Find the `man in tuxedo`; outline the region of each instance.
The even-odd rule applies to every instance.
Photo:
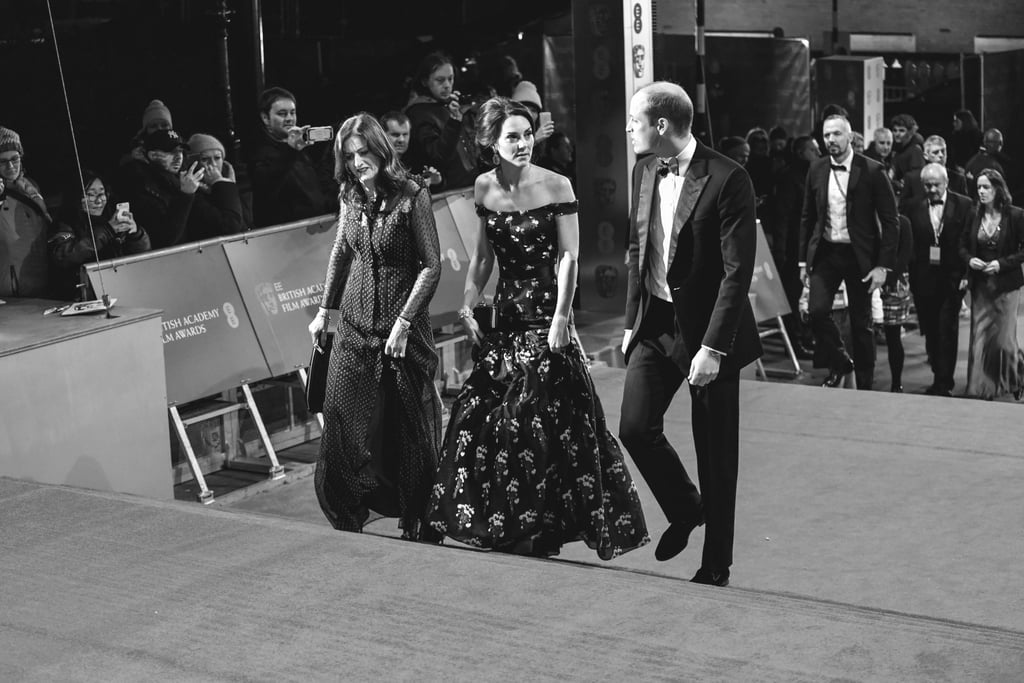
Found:
[[[808,316],[818,346],[831,371],[822,386],[837,387],[845,375],[855,371],[858,389],[872,389],[876,351],[871,322],[871,293],[883,285],[888,272],[894,265],[899,234],[896,199],[882,165],[850,149],[851,127],[845,116],[831,116],[823,122],[823,134],[828,155],[812,163],[806,184],[801,225],[801,247],[809,284]],[[841,282],[845,282],[853,345],[853,360],[847,352],[838,328],[832,317],[833,300]]]
[[[934,395],[951,396],[954,386],[954,373],[957,354],[960,309],[963,293],[959,285],[966,272],[966,267],[958,252],[960,238],[972,219],[972,202],[968,197],[949,191],[947,169],[939,163],[930,163],[921,170],[920,178],[926,195],[907,208],[905,215],[910,219],[913,234],[914,252],[909,271],[911,287],[922,333],[925,337],[927,356],[933,372],[934,382],[925,392]]]
[[[748,296],[756,249],[755,196],[750,178],[741,166],[698,142],[692,135],[693,104],[686,92],[676,84],[658,81],[639,90],[630,101],[627,130],[634,152],[647,155],[633,169],[626,315],[623,348],[627,363],[619,436],[670,522],[655,551],[657,560],[668,560],[683,550],[694,527],[706,524],[702,563],[692,580],[697,583],[727,586],[732,562],[739,435],[739,369],[761,356],[761,345]],[[677,454],[664,435],[664,416],[683,380],[690,384],[692,425],[700,492],[689,477]]]
[[[922,169],[916,169],[907,173],[898,201],[899,212],[909,216],[910,207],[916,206],[925,198],[926,194],[921,177]],[[946,167],[947,155],[947,147],[944,138],[933,134],[924,141],[923,154],[926,163],[936,163]],[[961,195],[968,195],[966,179],[963,173],[958,170],[947,168],[947,188],[951,191]]]

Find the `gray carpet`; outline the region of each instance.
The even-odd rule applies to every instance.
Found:
[[[338,533],[321,526],[262,515],[0,480],[0,576],[0,681],[464,680],[957,681],[1019,681],[1024,674],[1024,633],[740,588],[716,589],[643,573],[421,545],[368,535]]]

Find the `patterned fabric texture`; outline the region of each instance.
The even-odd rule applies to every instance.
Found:
[[[576,202],[546,206],[525,212],[492,212],[480,208],[501,271],[494,301],[499,313],[499,330],[486,336],[476,355],[476,362],[453,407],[444,442],[444,449],[431,497],[429,521],[435,530],[473,546],[536,556],[556,555],[564,543],[581,539],[603,559],[612,558],[648,542],[646,526],[637,491],[614,437],[610,434],[581,349],[575,338],[565,349],[551,350],[546,341],[557,297],[556,267],[557,251],[556,216],[576,212]]]
[[[386,516],[399,517],[406,538],[440,538],[422,524],[440,446],[441,401],[433,382],[438,362],[427,308],[440,276],[438,239],[428,191],[413,186],[397,197],[372,207],[355,204],[343,204],[325,287],[324,306],[340,309],[340,318],[330,361],[324,409],[324,425],[314,483],[320,506],[336,529],[360,531],[371,509]],[[397,359],[384,355],[384,345],[399,314],[411,322],[405,358]]]

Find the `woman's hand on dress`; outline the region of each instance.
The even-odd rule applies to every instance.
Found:
[[[321,341],[322,337],[326,334],[329,326],[329,315],[326,310],[321,308],[308,327],[311,338],[313,344],[322,346]]]
[[[561,315],[555,315],[552,320],[549,330],[547,340],[549,348],[554,351],[560,351],[569,344],[570,339],[566,317]]]
[[[983,271],[988,274],[996,274],[1000,271],[1000,266],[998,260],[992,260],[985,265]]]
[[[397,317],[385,346],[385,354],[395,358],[403,358],[406,353],[406,348],[409,330],[411,326],[410,322],[401,317]]]
[[[482,342],[484,336],[477,320],[471,314],[467,316],[460,315],[460,321],[466,334],[471,340],[474,346],[479,346]]]
[[[975,270],[984,270],[986,266],[986,262],[981,259],[976,257],[972,257],[969,261],[969,267]]]

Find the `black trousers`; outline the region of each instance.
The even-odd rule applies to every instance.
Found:
[[[945,272],[936,273],[936,288],[929,293],[914,292],[914,300],[921,331],[925,338],[927,356],[933,372],[935,389],[952,392],[954,386],[954,373],[957,359],[959,328],[959,314],[964,294]]]
[[[842,361],[847,353],[839,330],[832,316],[833,301],[841,282],[845,282],[848,301],[848,309],[853,347],[853,358],[858,389],[867,390],[872,389],[876,352],[871,320],[871,297],[868,291],[868,283],[862,282],[862,276],[852,247],[848,244],[836,244],[823,240],[819,243],[815,256],[815,262],[809,278],[809,290],[808,313],[816,344],[827,360],[829,368],[834,371],[842,367]]]
[[[706,387],[690,387],[692,432],[700,486],[699,492],[664,433],[664,416],[686,375],[669,357],[675,340],[674,312],[670,305],[655,299],[637,334],[639,340],[630,357],[625,382],[620,423],[620,439],[670,522],[681,522],[705,516],[705,533],[702,566],[715,572],[727,569],[732,565],[739,445],[739,370],[717,378]]]

